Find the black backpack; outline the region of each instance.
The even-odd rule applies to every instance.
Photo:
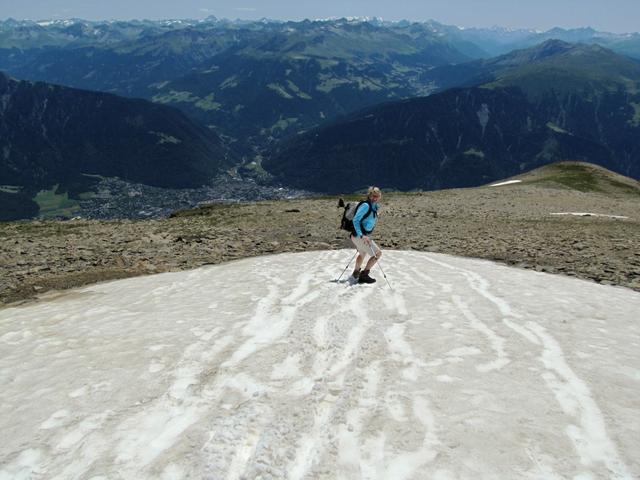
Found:
[[[368,212],[363,217],[360,223],[360,230],[366,234],[372,233],[366,230],[363,225],[364,220],[372,214],[376,214],[369,201],[365,200],[360,202],[356,201],[349,202],[345,204],[342,198],[340,198],[338,204],[338,208],[342,207],[344,209],[341,221],[340,228],[349,232],[355,236],[356,232],[353,222],[353,219],[358,208],[363,204],[367,204],[369,208]]]

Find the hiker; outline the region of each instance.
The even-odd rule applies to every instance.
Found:
[[[368,188],[367,199],[358,206],[353,218],[353,230],[350,236],[351,240],[358,252],[354,270],[351,276],[360,283],[374,283],[376,280],[370,276],[370,271],[381,256],[382,252],[378,245],[368,236],[372,233],[377,221],[377,212],[379,208],[379,202],[381,198],[381,190],[377,187],[373,186]],[[361,270],[362,264],[367,256],[370,256],[363,270]]]

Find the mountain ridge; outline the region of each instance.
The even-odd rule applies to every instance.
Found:
[[[565,160],[565,161],[554,162],[514,176],[498,180],[502,182],[516,182],[523,185],[535,185],[550,188],[558,188],[586,192],[601,193],[614,196],[640,196],[640,181],[625,176],[592,163]]]
[[[20,81],[0,73],[0,137],[2,141],[2,155],[0,159],[0,184],[18,187],[26,196],[33,196],[39,190],[58,184],[61,190],[82,191],[92,183],[85,174],[113,176],[158,186],[186,187],[205,183],[230,162],[229,154],[221,145],[215,135],[192,122],[177,110],[138,99],[128,99],[105,93],[87,91],[39,82]]]
[[[433,82],[439,92],[453,87],[477,86],[509,76],[510,70],[526,68],[533,69],[539,64],[555,64],[559,69],[564,70],[576,69],[576,72],[592,77],[597,73],[604,78],[609,76],[609,69],[613,67],[618,71],[625,74],[627,82],[640,77],[640,61],[620,55],[600,45],[573,44],[560,40],[552,39],[530,48],[517,50],[494,58],[477,60],[462,64],[437,67],[426,73],[421,77],[423,81]],[[610,65],[614,58],[616,63]]]
[[[640,151],[636,104],[640,104],[640,63],[598,47],[570,46],[560,42],[549,42],[528,52],[526,56],[540,58],[537,63],[519,61],[522,66],[507,69],[504,75],[488,75],[474,87],[450,89],[427,97],[394,102],[361,111],[297,137],[275,148],[262,165],[277,177],[312,190],[331,192],[357,190],[367,184],[381,183],[397,189],[425,188],[430,189],[471,186],[498,179],[554,161],[568,158],[596,163],[634,178],[640,178]],[[597,56],[598,64],[592,67],[593,54]],[[524,52],[517,52],[511,57],[522,58]],[[564,68],[564,57],[566,53],[570,59]]]
[[[444,25],[435,21],[415,22],[389,22],[378,19],[339,19],[320,21],[227,21],[211,18],[203,20],[108,22],[31,22],[19,28],[35,28],[35,34],[59,35],[53,46],[34,48],[11,48],[11,26],[0,27],[0,67],[18,77],[142,98],[175,106],[200,123],[212,126],[246,160],[256,160],[275,142],[317,126],[325,120],[381,102],[430,94],[437,86],[432,69],[490,56],[483,43],[473,36],[479,31]],[[544,39],[531,31],[481,31],[487,34],[506,37],[505,48],[523,47],[517,42]],[[261,73],[255,82],[247,68],[237,73],[238,64],[245,60]],[[591,30],[569,31],[553,30],[567,38],[581,38]],[[288,79],[303,92],[290,91],[287,86]],[[617,42],[636,38],[615,36]],[[616,48],[612,40],[603,44]],[[266,105],[261,118],[261,104]],[[240,90],[248,92],[246,98]]]

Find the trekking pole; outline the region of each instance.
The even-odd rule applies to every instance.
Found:
[[[384,272],[380,263],[379,258],[378,261],[375,263],[377,263],[388,285],[393,292],[393,289],[390,284],[385,273]],[[376,256],[372,246],[369,244],[372,254],[374,257]]]
[[[358,253],[357,250],[356,252],[349,262],[346,266],[341,274],[335,282],[338,283],[343,275],[346,271],[351,263],[354,259]]]

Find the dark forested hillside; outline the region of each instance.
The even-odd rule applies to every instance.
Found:
[[[0,73],[0,185],[18,186],[28,190],[35,190],[56,184],[75,183],[82,180],[82,174],[113,176],[150,185],[182,187],[204,184],[231,160],[215,135],[190,121],[178,110],[142,100],[127,99],[108,94],[73,89],[37,82],[19,81]]]

